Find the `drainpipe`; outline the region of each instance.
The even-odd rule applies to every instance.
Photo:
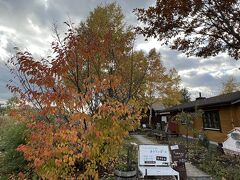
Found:
[[[152,123],[152,105],[150,105],[149,109],[150,109],[149,122],[149,127],[151,127]]]
[[[233,117],[233,107],[232,104],[230,109],[231,111],[231,120],[232,128],[234,128],[235,127]]]

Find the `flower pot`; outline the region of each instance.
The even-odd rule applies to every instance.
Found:
[[[136,178],[137,171],[136,170],[128,171],[115,170],[114,172],[115,176],[115,179],[118,180],[123,180],[121,179],[127,180],[125,179],[131,180],[135,180]]]

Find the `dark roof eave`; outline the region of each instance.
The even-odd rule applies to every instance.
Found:
[[[240,99],[238,100],[237,100],[231,103],[232,105],[240,103]]]
[[[157,111],[160,112],[172,112],[186,110],[191,110],[197,108],[195,107],[202,108],[217,107],[222,106],[238,104],[240,103],[240,91],[235,92],[231,93],[216,96],[208,98],[201,99],[194,101],[188,102],[183,104],[179,104],[179,105],[173,107],[167,108],[163,110]]]
[[[216,103],[204,105],[194,106],[183,108],[174,108],[158,111],[156,111],[160,113],[173,112],[180,112],[184,110],[186,111],[187,109],[187,111],[194,110],[197,106],[198,110],[199,108],[202,109],[208,108],[219,107],[224,106],[222,107],[234,104],[231,102],[226,102],[224,103]]]

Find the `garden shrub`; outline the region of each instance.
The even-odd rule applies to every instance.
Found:
[[[137,165],[138,158],[137,153],[138,155],[137,148],[137,143],[138,143],[135,138],[130,137],[126,137],[125,140],[124,144],[121,148],[120,152],[119,153],[117,162],[114,168],[118,170],[125,171],[130,171],[136,169]]]
[[[201,144],[202,145],[196,145],[191,147],[189,152],[190,156],[190,161],[196,166],[213,177],[215,179],[220,179],[224,178],[230,180],[240,180],[240,170],[239,172],[240,164],[240,158],[228,155],[226,155],[219,153],[215,147],[208,148],[208,149]]]
[[[232,180],[239,180],[240,178],[240,173],[239,169],[240,165],[239,157],[235,157],[228,155],[220,155],[215,152],[208,152],[208,154],[205,154],[205,157],[203,161],[199,164],[199,168],[211,175],[216,179],[221,179],[224,177],[225,179]]]
[[[203,133],[200,133],[199,137],[199,141],[200,145],[205,146],[203,147],[209,148],[209,145],[210,143],[206,134],[202,132]]]
[[[228,180],[240,180],[240,157],[238,156],[233,156],[220,153],[217,149],[217,146],[211,144],[210,145],[208,139],[204,139],[207,141],[201,141],[197,144],[195,140],[190,141],[189,146],[189,150],[188,154],[190,162],[194,165],[200,169],[213,177],[213,179],[222,180],[220,179],[224,178]],[[186,141],[182,138],[171,138],[169,144],[181,144],[186,146]]]
[[[1,122],[0,141],[0,176],[2,177],[6,177],[11,174],[16,174],[20,172],[25,170],[26,162],[23,157],[23,153],[16,151],[16,148],[21,144],[25,144],[24,139],[26,132],[26,128],[24,124],[15,121],[7,117],[0,117]]]

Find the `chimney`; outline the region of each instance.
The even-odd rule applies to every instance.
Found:
[[[196,98],[196,100],[199,100],[206,99],[206,97],[202,97],[201,94],[201,92],[199,92],[199,97]]]

